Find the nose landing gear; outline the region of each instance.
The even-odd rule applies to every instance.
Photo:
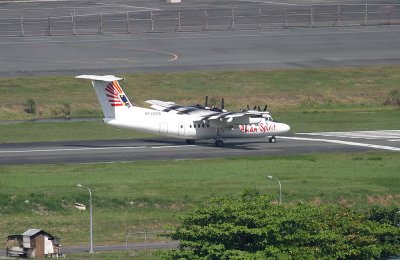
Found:
[[[269,142],[271,143],[275,143],[276,142],[276,138],[277,137],[273,136],[269,138]]]

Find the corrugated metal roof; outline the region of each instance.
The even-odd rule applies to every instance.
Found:
[[[37,229],[29,229],[22,234],[24,236],[33,236],[42,231],[43,230]]]

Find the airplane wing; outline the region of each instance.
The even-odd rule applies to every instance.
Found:
[[[189,114],[190,112],[199,110],[199,108],[195,106],[185,106],[179,105],[173,102],[168,102],[157,100],[148,100],[144,102],[151,104],[151,108],[152,108],[159,111],[174,113],[183,114]]]
[[[206,108],[200,105],[186,106],[179,105],[173,102],[168,102],[156,100],[147,100],[146,102],[150,104],[153,109],[164,112],[180,114],[185,114],[194,116],[194,120],[197,121],[209,122],[212,127],[223,128],[232,127],[236,125],[247,124],[255,124],[259,123],[262,119],[263,113],[258,111],[228,112],[224,110],[218,109],[212,109]]]

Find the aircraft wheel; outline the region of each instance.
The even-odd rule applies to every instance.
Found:
[[[215,142],[215,146],[219,147],[223,147],[224,145],[224,144],[223,140],[216,140]]]
[[[276,142],[276,138],[277,137],[273,136],[269,138],[269,142],[271,143],[275,143]]]
[[[186,139],[186,143],[190,145],[191,145],[195,144],[195,140],[193,139]]]

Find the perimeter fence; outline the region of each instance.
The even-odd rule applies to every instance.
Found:
[[[6,36],[75,35],[118,34],[168,32],[187,32],[241,30],[259,30],[301,27],[326,27],[380,25],[389,25],[400,24],[400,4],[390,5],[377,4],[371,5],[318,5],[310,7],[276,8],[257,7],[196,10],[191,9],[185,10],[173,10],[145,12],[128,12],[102,13],[86,15],[79,15],[75,13],[65,16],[38,18],[21,17],[12,19],[0,19],[0,36]]]
[[[125,237],[125,249],[126,251],[130,250],[132,243],[134,243],[137,245],[142,245],[141,247],[146,253],[148,249],[154,249],[155,242],[157,245],[157,249],[166,249],[171,247],[176,248],[178,243],[165,236],[171,233],[170,229],[157,230],[153,228],[130,228],[126,230]]]

